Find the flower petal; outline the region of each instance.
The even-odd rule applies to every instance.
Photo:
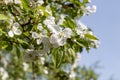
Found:
[[[39,35],[37,34],[39,33],[34,32],[32,32],[32,38],[36,39],[36,37],[37,39]]]
[[[14,37],[14,35],[13,31],[10,30],[8,33],[8,34],[10,37]]]
[[[38,24],[37,29],[41,31],[43,29],[42,24]]]
[[[38,45],[42,43],[42,39],[37,39],[36,41]]]
[[[72,30],[69,28],[65,28],[63,31],[64,37],[66,38],[70,38],[72,34]]]
[[[21,30],[18,29],[13,31],[15,33],[13,34],[20,35],[22,34]]]

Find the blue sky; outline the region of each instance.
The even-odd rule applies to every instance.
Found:
[[[98,64],[104,68],[98,70],[100,71],[97,72],[101,73],[100,79],[98,80],[109,80],[110,76],[114,75],[112,76],[116,79],[114,80],[120,80],[120,48],[120,16],[120,0],[90,0],[92,1],[91,5],[96,5],[97,7],[97,11],[96,13],[89,16],[86,16],[81,19],[82,22],[88,26],[93,30],[95,35],[99,37],[101,43],[99,48],[97,49],[92,49],[88,55],[85,51],[82,54],[82,58],[80,62],[80,64],[84,64],[88,66],[96,62],[96,61],[100,61],[100,64]]]

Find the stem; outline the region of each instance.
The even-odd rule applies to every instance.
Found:
[[[32,76],[33,80],[36,80],[36,76],[35,69],[35,64],[33,60],[32,65]]]

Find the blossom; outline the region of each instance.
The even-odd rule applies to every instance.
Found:
[[[46,12],[51,16],[52,16],[52,12],[50,6],[51,5],[47,5],[45,9],[45,13]]]
[[[62,46],[65,44],[66,44],[66,40],[71,37],[72,33],[72,30],[70,28],[66,28],[62,29],[60,26],[52,25],[54,26],[49,26],[50,30],[51,28],[52,35],[50,37],[50,43],[53,44],[53,47],[57,47]]]
[[[13,0],[4,0],[5,4],[8,4],[13,3]]]
[[[40,22],[37,27],[38,30],[42,31],[43,29],[42,24]]]
[[[32,32],[32,36],[35,40],[36,38],[36,41],[38,45],[42,43],[43,37],[47,36],[41,33]]]
[[[21,0],[14,0],[14,3],[17,4],[21,4]]]
[[[8,78],[8,74],[6,70],[4,68],[0,67],[0,75],[2,80],[6,80]]]
[[[39,12],[39,14],[43,16],[44,14],[43,10],[40,9]]]
[[[72,71],[69,76],[69,78],[73,79],[74,80],[76,75],[77,74],[73,71]]]
[[[93,40],[90,46],[96,48],[98,48],[100,44],[101,43],[97,40]]]
[[[77,27],[75,29],[77,34],[80,35],[81,38],[85,38],[84,37],[85,32],[88,28],[79,20],[76,21]]]
[[[24,71],[28,71],[27,70],[29,66],[26,62],[23,62],[23,67]]]
[[[24,57],[24,58],[26,62],[30,61],[32,62],[37,58],[35,57],[39,57],[39,52],[36,50],[31,49],[27,49],[26,52],[25,56]]]
[[[43,0],[42,0],[38,0],[37,2],[40,6],[45,3],[44,2]]]
[[[22,33],[20,29],[19,28],[20,25],[18,23],[14,23],[11,29],[8,33],[8,34],[10,37],[14,37],[14,35],[21,35]]]
[[[57,24],[60,25],[62,25],[65,20],[64,17],[65,19],[65,15],[61,14],[63,15],[60,15],[60,18]]]
[[[85,9],[85,14],[89,15],[90,14],[95,13],[97,8],[96,7],[95,5],[91,6],[87,6]]]
[[[46,18],[43,23],[47,26],[51,25],[55,25],[55,18],[52,16],[50,16]]]
[[[45,58],[44,57],[40,57],[41,64],[44,64],[45,62]]]
[[[43,70],[45,74],[48,74],[48,70],[46,69]]]

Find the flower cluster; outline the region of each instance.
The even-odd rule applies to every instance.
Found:
[[[14,37],[14,35],[21,35],[22,33],[22,31],[18,28],[20,27],[19,23],[15,22],[17,23],[14,23],[11,27],[11,29],[8,33],[8,34],[10,37]]]
[[[9,13],[11,18],[10,21],[12,21],[10,24],[8,34],[8,36],[12,38],[16,35],[18,35],[18,39],[21,36],[25,35],[26,36],[22,37],[24,41],[31,44],[29,45],[36,45],[43,46],[42,50],[38,50],[41,54],[49,52],[51,48],[58,48],[62,46],[65,46],[66,44],[70,44],[68,41],[68,39],[72,41],[72,42],[76,42],[76,40],[78,44],[79,41],[80,45],[79,39],[82,39],[90,42],[90,45],[84,47],[97,47],[98,45],[97,39],[92,32],[93,31],[90,31],[88,27],[83,24],[78,18],[73,19],[69,19],[70,16],[69,15],[65,13],[59,14],[60,10],[63,6],[60,4],[59,5],[59,9],[58,7],[55,9],[58,9],[58,13],[57,11],[55,16],[53,13],[52,6],[54,6],[58,4],[58,3],[53,4],[53,2],[50,6],[50,4],[46,5],[46,7],[42,6],[47,3],[46,2],[42,0],[39,0],[35,1],[35,4],[31,4],[33,5],[31,7],[35,5],[36,3],[36,8],[38,8],[38,10],[36,10],[33,12],[35,17],[29,19],[27,23],[24,23],[30,18],[28,18],[21,14],[23,14],[25,8],[26,9],[30,10],[29,9],[28,7],[24,6],[23,1],[25,4],[24,0],[23,0],[21,4],[21,0],[5,0],[4,2],[8,5],[11,3],[20,4],[21,7],[22,4],[22,8],[20,7],[20,10],[17,6],[16,9],[21,15],[18,16],[15,16],[15,15],[14,11]],[[88,15],[96,12],[96,6],[91,6],[93,7],[88,6],[83,8],[84,14]],[[29,42],[25,40],[27,39],[23,37],[32,38],[35,43],[36,44],[33,44],[34,42]],[[29,31],[27,31],[29,28],[30,27],[29,24],[33,26]],[[24,18],[20,16],[22,15],[23,16],[27,18],[24,19],[21,18]],[[77,34],[79,36],[78,39],[76,39]],[[94,39],[89,39],[91,38],[90,36],[94,37]],[[88,0],[88,3],[92,1]],[[83,45],[85,45],[86,44],[81,44]],[[65,3],[68,4],[70,3]],[[17,20],[16,22],[14,21]],[[30,2],[32,3],[34,2]],[[22,10],[23,8],[23,12]],[[30,14],[29,12],[28,14]],[[28,16],[30,17],[32,16]],[[24,20],[26,19],[26,21]],[[37,13],[34,13],[35,12]],[[32,19],[34,20],[31,20]]]
[[[0,72],[2,72],[3,74],[0,73],[0,77],[2,75],[2,79],[5,80],[9,77],[11,77],[7,75],[10,74],[17,73],[15,72],[9,71],[9,73],[6,72],[6,66],[8,66],[9,62],[12,63],[12,61],[17,61],[14,63],[19,63],[14,65],[10,64],[13,67],[9,67],[10,70],[19,64],[23,65],[19,67],[23,67],[23,71],[27,71],[31,67],[29,67],[27,62],[32,62],[32,63],[38,60],[40,62],[36,63],[38,62],[35,63],[41,66],[39,67],[42,67],[46,65],[51,65],[49,66],[53,67],[53,63],[55,67],[60,67],[62,63],[63,64],[66,63],[70,64],[72,69],[70,71],[66,71],[67,75],[69,72],[69,78],[74,78],[76,75],[73,70],[76,66],[75,58],[76,60],[78,55],[78,52],[82,52],[82,51],[84,47],[87,51],[92,48],[96,48],[100,45],[97,38],[93,33],[90,28],[89,28],[81,22],[80,17],[85,15],[89,15],[96,12],[96,6],[87,6],[86,4],[91,2],[91,0],[75,0],[77,1],[71,0],[3,0],[0,7],[0,43],[0,50],[1,50],[13,53],[9,55],[15,56],[14,52],[15,53],[17,54],[17,57],[13,58],[13,60],[5,60],[0,58],[0,59],[4,65],[5,68],[1,67],[0,68]],[[48,66],[43,68],[42,72],[44,72],[44,74],[48,75],[49,70]],[[23,63],[16,59],[23,57],[24,55],[24,60]],[[14,79],[19,80],[19,77]],[[49,55],[49,60],[48,58]],[[22,75],[21,73],[20,76]]]

